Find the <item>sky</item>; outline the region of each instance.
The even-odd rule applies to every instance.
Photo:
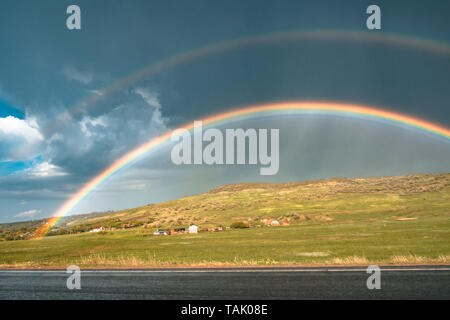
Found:
[[[450,3],[446,1],[298,1],[237,1],[209,0],[180,1],[48,0],[44,1],[2,0],[0,11],[0,223],[49,217],[73,194],[115,160],[146,141],[176,127],[220,112],[245,106],[286,101],[327,101],[373,106],[407,114],[450,127],[450,54],[388,43],[354,40],[324,40],[280,41],[254,44],[244,39],[271,34],[324,30],[360,32],[369,36],[373,33],[383,37],[395,34],[437,43],[441,46],[450,46]],[[450,172],[450,141],[400,126],[352,118],[316,116],[312,115],[249,120],[223,126],[247,128],[280,128],[280,171],[274,176],[259,176],[259,166],[176,166],[170,161],[170,146],[149,154],[111,177],[73,208],[71,214],[129,208],[203,192],[222,184],[256,181],[278,182],[337,177],[359,177]],[[102,89],[145,67],[199,48],[242,38],[244,45],[227,50],[216,51],[170,66],[119,87],[109,95]],[[376,3],[381,9],[381,30],[366,30],[366,7]],[[75,3],[81,8],[81,30],[68,30],[66,8]],[[95,102],[76,112],[67,112],[89,98]]]

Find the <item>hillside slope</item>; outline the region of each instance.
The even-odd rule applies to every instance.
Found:
[[[450,214],[450,174],[440,174],[438,175],[413,175],[393,177],[349,179],[345,178],[277,184],[261,183],[245,183],[221,186],[202,194],[171,201],[124,210],[100,216],[92,216],[86,215],[79,219],[74,217],[60,225],[69,227],[84,226],[88,228],[101,225],[105,226],[124,225],[142,225],[149,228],[183,227],[193,223],[205,228],[217,226],[227,226],[236,221],[245,221],[251,226],[263,225],[263,219],[289,220],[289,224],[305,221],[328,221],[350,219],[356,214],[365,215],[368,219],[371,213],[384,214],[400,218],[413,216],[417,213],[428,214],[445,211]]]
[[[95,227],[102,226],[109,229],[118,229],[138,227],[153,229],[186,227],[195,223],[204,229],[221,226],[228,226],[237,221],[243,221],[251,227],[261,226],[271,218],[288,224],[350,220],[360,217],[370,218],[371,213],[393,217],[402,218],[431,214],[450,214],[450,173],[433,175],[416,175],[370,178],[337,178],[322,180],[275,184],[265,183],[245,183],[220,186],[202,194],[186,197],[176,200],[113,212],[100,212],[65,217],[48,235],[85,232]],[[48,221],[43,220],[5,224],[0,224],[0,239],[11,233],[27,234],[31,237],[34,230]]]

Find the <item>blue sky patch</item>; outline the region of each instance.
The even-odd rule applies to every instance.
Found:
[[[11,106],[6,102],[0,99],[0,117],[4,118],[8,116],[12,116],[20,119],[24,119],[25,115],[23,111],[15,108]]]
[[[33,167],[34,165],[42,163],[42,156],[37,156],[37,157],[31,160],[23,161],[8,161],[0,162],[0,176],[7,176],[20,171]]]

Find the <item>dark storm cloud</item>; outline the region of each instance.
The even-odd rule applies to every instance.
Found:
[[[100,116],[94,117],[86,115],[78,121],[71,121],[49,139],[46,153],[54,164],[73,174],[85,176],[91,176],[96,173],[121,155],[154,136],[163,133],[166,129],[165,124],[166,120],[161,115],[157,91],[143,88],[137,88],[128,95],[128,102],[114,106]]]

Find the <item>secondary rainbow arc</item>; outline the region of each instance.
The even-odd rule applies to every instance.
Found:
[[[205,126],[225,123],[260,115],[266,113],[270,115],[283,114],[287,112],[329,113],[347,116],[362,116],[369,119],[386,120],[392,123],[419,129],[450,141],[450,129],[446,127],[415,117],[387,110],[359,105],[345,104],[326,102],[286,102],[282,103],[267,104],[247,107],[233,110],[207,117],[201,120]],[[86,196],[109,177],[124,167],[156,147],[170,140],[173,130],[152,139],[129,152],[121,157],[87,183],[58,209],[44,226],[36,232],[36,237],[39,238],[43,236],[63,217],[67,214]],[[193,130],[193,123],[180,127],[189,130]]]
[[[405,35],[384,33],[380,34],[368,32],[344,30],[317,30],[290,31],[277,33],[261,34],[210,44],[171,56],[167,58],[145,66],[117,80],[80,101],[59,115],[42,130],[47,134],[53,133],[65,123],[91,106],[92,106],[121,89],[131,85],[160,72],[195,60],[203,57],[244,47],[290,42],[309,41],[340,41],[381,44],[414,49],[436,54],[445,57],[450,57],[450,44],[443,42],[433,41],[412,37]]]

